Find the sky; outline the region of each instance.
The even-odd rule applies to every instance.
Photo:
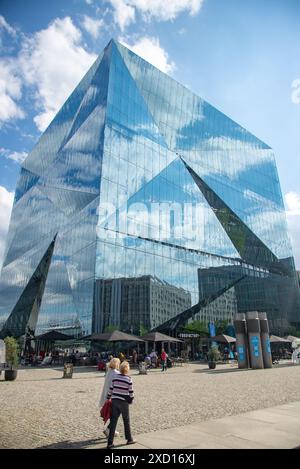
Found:
[[[157,67],[174,78],[243,126],[274,149],[284,199],[296,266],[300,270],[300,20],[300,0],[63,0],[42,1],[38,0],[0,0],[0,267],[2,263],[6,237],[20,165],[71,92],[112,37],[120,41]]]

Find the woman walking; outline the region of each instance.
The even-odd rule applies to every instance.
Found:
[[[122,416],[124,425],[125,437],[127,441],[127,445],[136,443],[131,434],[129,412],[129,404],[133,402],[134,396],[133,385],[132,380],[129,374],[130,367],[128,361],[123,361],[120,366],[120,374],[114,377],[112,381],[112,384],[107,395],[107,399],[112,399],[112,409],[109,432],[107,449],[110,449],[114,447],[113,442],[115,434],[115,431],[120,413]]]
[[[99,404],[100,410],[106,401],[108,393],[112,384],[113,379],[120,374],[119,370],[120,364],[120,360],[117,358],[112,358],[109,363],[105,377],[105,381],[103,387],[101,395],[99,402]],[[107,423],[104,427],[103,432],[108,438],[110,424],[108,420],[108,425]]]

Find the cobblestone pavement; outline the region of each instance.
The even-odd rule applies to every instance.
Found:
[[[216,370],[208,370],[207,365],[195,364],[186,364],[183,366],[170,369],[163,373],[159,370],[152,370],[146,375],[138,375],[136,371],[132,371],[136,398],[130,409],[133,435],[164,429],[199,421],[237,414],[252,410],[265,408],[299,400],[300,380],[300,366],[285,366],[263,370],[239,370],[228,365],[218,365]],[[3,374],[0,378],[0,448],[87,448],[96,447],[103,435],[101,422],[99,416],[98,401],[104,380],[104,373],[91,368],[80,367],[75,369],[72,379],[62,379],[62,369],[58,368],[18,370],[18,379],[13,382],[4,382]],[[118,429],[123,436],[122,422],[118,422]]]

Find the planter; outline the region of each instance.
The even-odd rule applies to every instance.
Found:
[[[147,375],[147,367],[145,362],[140,362],[139,365],[139,374],[146,375]]]
[[[215,369],[216,367],[216,362],[208,362],[209,368],[210,369]]]
[[[17,370],[15,369],[11,369],[13,370],[5,370],[5,381],[12,381],[16,379],[17,377]]]

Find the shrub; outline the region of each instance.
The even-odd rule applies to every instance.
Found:
[[[11,368],[12,369],[17,367],[19,362],[19,346],[17,340],[13,337],[6,337],[4,340],[6,347],[6,362]]]
[[[212,346],[208,352],[208,361],[213,362],[215,362],[219,360],[221,356],[219,351],[218,348],[219,347],[214,346],[213,347]]]

